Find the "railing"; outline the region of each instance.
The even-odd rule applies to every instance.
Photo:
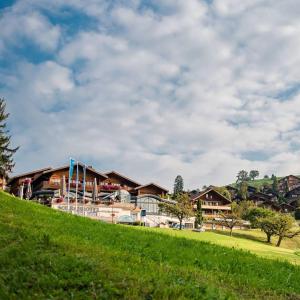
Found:
[[[122,189],[123,189],[128,191],[132,189],[126,186],[117,185],[109,184],[99,184],[101,185],[97,185],[98,191],[116,191]],[[36,188],[39,189],[41,188],[46,189],[60,189],[61,187],[61,182],[57,181],[44,181]],[[93,183],[91,182],[87,182],[85,186],[85,190],[88,191],[92,191],[93,189]],[[76,188],[76,182],[73,181],[69,184],[72,189]],[[78,183],[78,189],[81,190],[83,189],[83,183],[79,182],[81,183]],[[66,189],[68,186],[68,181],[66,181]]]

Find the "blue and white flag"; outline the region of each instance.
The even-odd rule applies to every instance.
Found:
[[[71,180],[71,177],[72,179],[74,169],[75,161],[74,159],[70,158],[69,173],[69,180]]]

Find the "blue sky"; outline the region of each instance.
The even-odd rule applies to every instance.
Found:
[[[90,0],[24,0],[0,2],[0,95],[6,99],[10,114],[9,125],[14,145],[20,145],[16,158],[15,173],[46,166],[56,166],[67,163],[69,155],[79,159],[102,171],[117,170],[141,182],[155,181],[170,188],[177,173],[184,177],[187,188],[198,188],[206,184],[223,184],[233,181],[239,169],[258,169],[263,174],[300,174],[299,154],[300,110],[300,25],[299,20],[300,8],[296,0],[276,1],[262,0],[217,0],[211,1],[189,0],[108,1]]]

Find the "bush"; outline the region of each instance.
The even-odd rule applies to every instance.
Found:
[[[295,218],[296,220],[300,220],[300,207],[298,207],[295,212]]]

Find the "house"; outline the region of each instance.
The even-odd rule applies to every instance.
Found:
[[[128,220],[140,220],[140,213],[141,209],[145,210],[147,214],[151,215],[150,219],[146,218],[148,226],[158,226],[163,218],[163,222],[167,222],[163,215],[159,211],[158,203],[165,200],[160,197],[166,197],[168,190],[155,183],[151,183],[143,185],[132,179],[115,171],[100,173],[90,166],[86,166],[78,162],[78,175],[76,174],[77,166],[76,164],[69,184],[69,164],[55,169],[50,167],[29,172],[15,176],[9,180],[11,192],[23,198],[31,199],[60,210],[67,210],[73,213],[85,215],[94,218],[99,218],[107,221],[118,222],[119,217]],[[66,192],[70,183],[70,192]],[[26,193],[30,188],[30,194]]]
[[[23,197],[23,193],[21,196],[21,188],[23,189],[22,193],[23,192],[24,194],[24,189],[23,187],[27,184],[32,182],[44,172],[51,169],[52,168],[48,167],[46,168],[40,169],[29,172],[24,173],[13,177],[8,180],[7,184],[9,187],[9,189],[10,193],[16,196],[17,196]]]
[[[143,185],[133,180],[128,177],[121,174],[115,171],[109,171],[111,172],[107,172],[104,174],[108,177],[102,182],[100,187],[101,191],[106,192],[117,190],[121,190],[119,189],[125,190],[131,193],[136,194],[135,189],[136,188]]]
[[[294,188],[292,188],[286,193],[285,198],[287,199],[287,203],[293,211],[298,207],[300,207],[300,186],[294,185]],[[286,208],[289,212],[290,210],[287,206]]]
[[[295,188],[300,186],[300,178],[294,175],[289,175],[284,177],[283,177],[278,180],[278,186],[279,192],[283,194],[287,193]]]
[[[33,191],[32,198],[49,198],[65,196],[66,192],[67,185],[69,184],[69,165],[65,165],[57,168],[46,170],[37,176],[32,182],[32,189]],[[85,182],[85,190],[88,196],[93,192],[94,188],[94,184],[96,183],[96,189],[100,192],[100,185],[107,177],[106,175],[101,173],[97,171],[91,167],[86,167]],[[75,169],[70,180],[70,196],[72,202],[73,200],[77,185],[78,194],[82,197],[83,193],[84,168],[85,166],[79,162],[78,167],[78,182],[76,185],[76,166],[74,167]],[[62,185],[66,186],[64,187],[65,191],[60,191],[63,189]]]
[[[139,186],[135,188],[136,193],[137,191],[137,196],[142,195],[147,195],[147,194],[159,196],[161,197],[165,197],[167,195],[168,191],[168,190],[162,187],[157,184],[153,183],[147,183],[149,184]]]
[[[194,203],[194,207],[196,208],[196,204],[198,200],[201,200],[201,206],[202,208],[203,216],[207,218],[213,218],[217,217],[221,214],[219,213],[227,214],[231,212],[231,200],[226,197],[217,191],[213,188],[208,188],[192,198],[191,197],[191,201]]]

